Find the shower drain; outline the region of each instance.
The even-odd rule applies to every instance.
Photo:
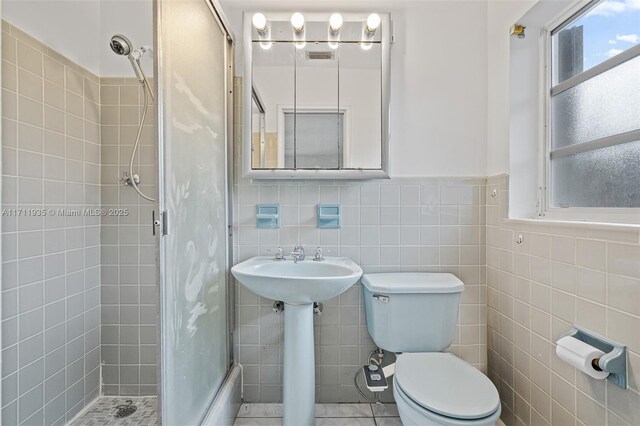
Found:
[[[126,404],[119,405],[116,407],[117,411],[114,416],[116,418],[122,418],[127,417],[131,415],[137,410],[137,406],[133,404],[133,400],[128,400],[127,399]]]

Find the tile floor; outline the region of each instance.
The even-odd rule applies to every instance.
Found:
[[[70,426],[151,426],[159,425],[157,413],[157,397],[115,397],[103,396],[98,399],[84,414],[73,422]],[[114,416],[117,411],[117,405],[125,404],[129,399],[137,406],[137,410],[129,416],[124,418],[115,418]]]
[[[316,426],[402,426],[395,404],[370,404],[362,403],[360,404],[316,404]],[[240,408],[235,426],[280,426],[282,419],[282,404],[243,404]]]

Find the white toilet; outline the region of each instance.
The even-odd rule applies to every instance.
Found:
[[[459,301],[464,285],[456,276],[446,273],[379,273],[362,275],[368,331],[377,346],[385,350],[397,353],[393,390],[401,420],[406,425],[495,425],[501,413],[501,407],[498,393],[492,382],[480,371],[452,354],[441,352],[451,344],[455,335]]]

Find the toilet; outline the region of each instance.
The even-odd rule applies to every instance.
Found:
[[[459,302],[464,285],[457,277],[448,273],[374,273],[362,275],[368,332],[378,347],[397,354],[393,384],[393,392],[403,425],[445,425],[474,426],[495,425],[500,416],[501,408],[498,392],[492,382],[479,370],[452,354],[443,352],[451,343],[455,337]]]

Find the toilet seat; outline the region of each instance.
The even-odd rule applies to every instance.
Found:
[[[441,415],[422,407],[406,395],[398,386],[394,380],[393,387],[393,393],[403,426],[496,426],[497,422],[500,417],[501,411],[500,407],[490,416],[478,419],[457,419]]]
[[[394,383],[399,393],[408,398],[413,404],[438,416],[442,416],[451,420],[459,420],[463,423],[493,417],[500,408],[500,402],[498,393],[492,382],[481,372],[464,361],[449,353],[405,353],[397,356]]]

